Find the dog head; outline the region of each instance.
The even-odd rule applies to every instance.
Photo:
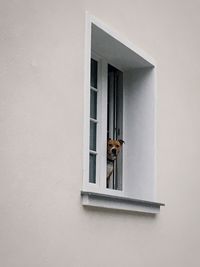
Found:
[[[123,143],[126,143],[122,140],[113,140],[109,138],[107,142],[107,155],[108,159],[112,160],[116,160],[117,157],[122,147]]]

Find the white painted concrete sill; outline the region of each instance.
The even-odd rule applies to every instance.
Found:
[[[165,204],[161,203],[143,200],[136,199],[125,197],[120,196],[108,195],[100,193],[91,192],[85,191],[81,191],[82,203],[83,206],[97,207],[102,208],[120,210],[136,212],[139,212],[153,214],[157,214],[160,212],[160,208],[161,206],[165,206]]]

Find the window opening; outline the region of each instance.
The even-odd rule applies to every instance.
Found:
[[[119,139],[123,139],[123,73],[117,69],[110,65],[108,65],[108,81],[107,104],[107,139],[112,139],[116,140]],[[121,151],[118,156],[116,161],[114,161],[114,170],[107,184],[107,188],[113,189],[116,190],[122,190],[122,151]]]

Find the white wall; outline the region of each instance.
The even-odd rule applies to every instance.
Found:
[[[65,267],[123,266],[150,267],[160,266],[165,267],[195,267],[200,265],[199,255],[200,235],[199,229],[200,215],[198,204],[200,200],[199,191],[200,123],[199,58],[200,37],[199,33],[200,19],[200,1],[162,1],[154,0],[96,1],[92,0],[78,1],[33,0],[9,1],[3,0],[0,4],[0,73],[1,77],[0,98],[0,266],[7,267]],[[82,185],[83,109],[84,65],[84,22],[86,9],[112,27],[139,47],[145,50],[157,60],[158,72],[158,127],[157,131],[158,145],[158,199],[167,203],[158,217],[151,217],[120,212],[97,210],[85,210],[80,204],[80,189]]]

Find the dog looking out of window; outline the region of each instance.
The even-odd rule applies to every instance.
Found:
[[[122,140],[114,140],[109,138],[107,142],[107,185],[109,184],[109,180],[112,174],[113,174],[114,168],[114,163],[117,159],[118,154],[119,154],[122,148],[122,146],[125,142]]]

